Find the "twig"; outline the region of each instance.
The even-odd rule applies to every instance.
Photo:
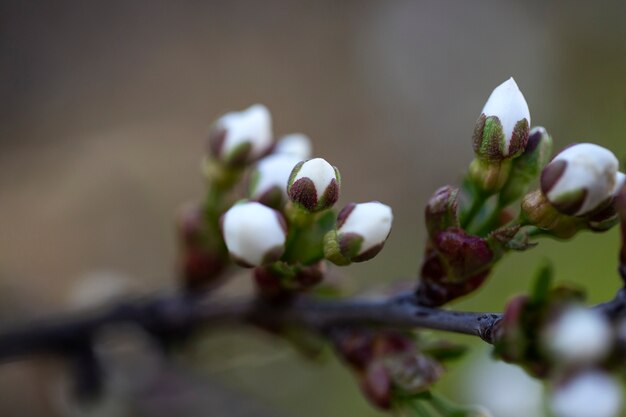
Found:
[[[63,316],[14,325],[0,332],[0,361],[35,354],[52,354],[65,355],[72,354],[83,347],[104,326],[122,323],[134,323],[164,342],[173,342],[184,337],[197,328],[203,326],[239,323],[275,327],[291,324],[297,324],[313,330],[322,332],[334,326],[367,324],[388,327],[428,328],[478,336],[490,343],[493,326],[501,319],[499,314],[460,312],[424,307],[416,304],[413,295],[405,294],[383,299],[363,299],[325,300],[303,297],[279,305],[271,304],[255,299],[227,300],[214,300],[210,296],[196,297],[176,295],[124,302],[101,311]]]
[[[0,332],[0,361],[35,354],[71,355],[83,349],[100,329],[106,326],[122,323],[132,323],[141,327],[166,344],[182,339],[199,327],[232,324],[249,324],[275,328],[285,325],[296,324],[322,333],[337,326],[362,325],[371,325],[389,328],[419,328],[439,330],[477,336],[489,343],[495,343],[497,327],[503,315],[496,313],[460,312],[422,306],[417,303],[413,294],[403,294],[392,297],[374,299],[352,298],[340,300],[322,300],[304,296],[281,304],[271,304],[255,298],[230,300],[214,299],[209,295],[191,297],[187,295],[172,295],[139,300],[126,301],[106,309],[89,313],[74,314],[14,325]],[[621,289],[613,300],[593,307],[611,318],[626,313],[626,292]]]

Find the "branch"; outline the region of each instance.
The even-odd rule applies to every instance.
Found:
[[[271,327],[292,324],[299,325],[315,331],[324,332],[336,326],[355,325],[372,325],[401,328],[423,328],[447,331],[477,336],[492,344],[492,329],[501,318],[500,314],[457,312],[421,306],[417,304],[412,294],[404,294],[385,299],[367,299],[321,300],[308,297],[302,297],[281,305],[269,304],[258,299],[246,299],[225,301],[213,299],[209,296],[195,297],[176,295],[124,302],[103,310],[69,315],[16,325],[0,333],[0,361],[35,354],[48,354],[69,355],[81,350],[87,345],[99,329],[108,325],[123,323],[132,323],[138,325],[163,342],[175,342],[201,326],[239,323]]]
[[[141,327],[166,344],[183,338],[198,328],[209,325],[246,324],[268,327],[278,327],[284,325],[298,325],[319,332],[325,332],[338,326],[363,325],[374,325],[389,328],[424,328],[477,336],[489,343],[494,343],[496,329],[503,315],[497,313],[458,312],[418,305],[414,294],[403,294],[392,297],[374,299],[354,298],[339,300],[324,300],[303,296],[281,305],[271,304],[255,298],[225,301],[215,300],[209,295],[198,296],[174,295],[127,301],[103,310],[67,315],[13,326],[0,332],[0,361],[35,354],[69,355],[79,352],[87,346],[98,330],[105,326],[122,323],[132,323]],[[620,290],[614,300],[592,307],[610,317],[615,317],[626,313],[626,290]]]

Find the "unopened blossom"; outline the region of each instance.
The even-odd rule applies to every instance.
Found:
[[[287,201],[287,184],[293,168],[302,160],[298,157],[288,154],[274,153],[260,160],[251,174],[249,195],[251,199],[256,200],[271,207],[277,208]]]
[[[228,165],[240,165],[250,163],[264,155],[272,147],[272,123],[270,111],[264,105],[256,104],[242,111],[227,113],[216,121],[209,135],[209,144],[214,157]]]
[[[311,141],[308,136],[300,133],[294,133],[283,136],[277,143],[275,149],[276,153],[286,154],[305,160],[310,158],[312,153],[312,146]]]
[[[598,312],[580,307],[575,307],[567,310],[553,323],[546,328],[543,337],[544,344],[549,353],[558,361],[569,363],[590,363],[604,359],[609,354],[613,340],[613,331],[607,320]]]
[[[225,243],[233,259],[243,266],[257,266],[278,260],[284,251],[286,236],[286,228],[284,219],[279,212],[257,202],[241,202],[230,208],[224,215],[222,219],[222,230]]]
[[[325,239],[325,255],[332,261],[340,264],[352,262],[361,262],[371,259],[381,251],[391,230],[393,215],[390,207],[379,202],[358,203],[351,203],[341,210],[337,218],[336,230],[330,232]]]
[[[543,169],[541,176],[541,189],[549,201],[556,209],[565,214],[575,216],[580,216],[588,213],[605,203],[613,197],[619,183],[623,181],[623,176],[618,174],[619,163],[614,154],[606,148],[590,143],[581,143],[569,147],[562,151]]]
[[[620,417],[623,403],[622,394],[622,386],[611,376],[599,371],[586,371],[571,378],[562,385],[558,386],[552,395],[549,404],[551,410],[555,417]]]
[[[331,207],[335,204],[339,197],[340,177],[339,171],[325,160],[321,158],[316,158],[298,163],[294,168],[289,178],[287,191],[288,195],[291,200],[307,210],[313,212],[323,210]]]
[[[494,89],[487,101],[480,115],[475,127],[473,138],[474,151],[479,158],[491,161],[498,161],[515,157],[521,154],[524,150],[528,141],[530,121],[530,115],[528,106],[524,97],[513,78],[509,79]]]

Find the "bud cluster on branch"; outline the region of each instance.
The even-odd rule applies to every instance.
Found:
[[[532,376],[548,381],[549,406],[555,417],[618,417],[623,407],[619,377],[626,375],[626,297],[621,289],[614,300],[591,308],[585,306],[583,290],[555,282],[550,266],[541,267],[530,293],[511,298],[503,314],[457,312],[442,307],[483,287],[506,254],[533,249],[543,236],[568,241],[581,231],[604,232],[621,222],[622,242],[618,267],[622,279],[626,279],[626,176],[619,169],[619,161],[611,151],[593,143],[576,143],[552,156],[553,139],[544,127],[531,125],[529,106],[513,78],[496,87],[483,107],[471,135],[475,155],[460,186],[445,185],[436,190],[424,208],[426,239],[420,271],[413,292],[372,299],[347,297],[327,279],[332,268],[370,260],[381,252],[393,226],[392,208],[375,200],[349,203],[337,210],[342,184],[340,171],[325,159],[313,156],[310,139],[302,133],[287,134],[275,141],[270,111],[260,104],[221,116],[210,129],[203,171],[207,187],[203,200],[183,206],[178,220],[180,293],[166,297],[135,300],[100,313],[21,325],[0,334],[0,359],[39,353],[58,353],[91,379],[104,378],[93,346],[95,334],[107,325],[134,322],[162,346],[164,355],[195,339],[189,338],[200,326],[239,323],[251,324],[281,337],[309,356],[320,352],[319,345],[329,344],[353,373],[368,401],[382,409],[419,417],[489,417],[487,409],[452,404],[433,389],[453,359],[460,357],[466,348],[420,330],[442,330],[477,336],[494,345],[494,357],[520,366]],[[213,291],[228,279],[230,269],[247,267],[256,290],[252,299],[220,300]],[[99,384],[91,384],[89,399],[93,401]]]

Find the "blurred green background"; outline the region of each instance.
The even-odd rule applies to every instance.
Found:
[[[626,155],[626,2],[620,0],[592,2],[546,1],[205,1],[4,1],[0,2],[0,280],[2,321],[64,309],[81,279],[97,270],[121,274],[146,291],[173,287],[176,255],[173,218],[179,204],[203,196],[200,168],[208,125],[220,114],[261,101],[272,110],[276,135],[300,131],[314,139],[315,154],[339,166],[344,180],[340,204],[377,199],[393,206],[396,224],[384,251],[374,260],[343,271],[354,287],[372,292],[398,280],[416,276],[423,246],[422,208],[430,194],[440,185],[458,183],[472,157],[470,138],[475,120],[492,88],[513,75],[529,103],[533,125],[544,125],[554,136],[557,149],[576,141],[592,141],[610,148],[621,158]],[[283,343],[255,332],[231,330],[214,334],[198,347],[195,374],[203,375],[203,394],[212,412],[203,415],[381,416],[366,403],[348,371],[331,359],[322,365],[304,361]],[[540,258],[553,259],[559,279],[586,285],[592,303],[609,298],[620,284],[615,272],[618,237],[614,231],[603,235],[582,234],[566,244],[544,240],[534,251],[507,257],[483,291],[454,305],[458,309],[501,310],[509,295],[525,290]],[[52,393],[59,370],[54,365],[29,362],[0,367],[0,415],[62,416]],[[468,362],[445,378],[442,387],[454,398],[469,400],[461,373],[472,365]],[[238,276],[231,292],[246,291],[247,278]]]

